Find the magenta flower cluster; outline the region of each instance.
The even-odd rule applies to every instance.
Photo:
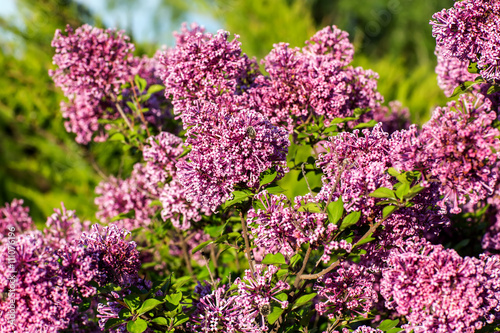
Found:
[[[445,9],[433,15],[433,20],[430,22],[433,28],[433,35],[436,39],[437,45],[440,49],[440,55],[447,59],[454,58],[461,61],[477,63],[480,75],[489,82],[500,82],[500,69],[498,61],[500,57],[500,51],[498,47],[500,43],[500,36],[499,32],[500,24],[500,3],[497,1],[481,0],[465,0],[461,1],[457,1],[452,8]]]
[[[500,308],[500,262],[497,256],[483,256],[479,258],[461,257],[452,249],[445,249],[440,245],[425,244],[408,250],[402,249],[393,251],[387,260],[388,268],[382,272],[383,276],[381,282],[380,291],[386,302],[386,306],[396,310],[398,314],[406,316],[409,322],[407,329],[413,329],[416,333],[431,332],[473,332],[496,319]]]

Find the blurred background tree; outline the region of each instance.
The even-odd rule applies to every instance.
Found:
[[[421,123],[427,120],[433,106],[445,104],[446,98],[437,85],[434,69],[436,60],[433,54],[435,43],[428,23],[433,13],[453,5],[453,0],[231,0],[119,0],[6,0],[15,5],[16,11],[9,16],[0,9],[0,90],[0,202],[9,202],[14,198],[23,198],[30,207],[36,220],[43,221],[63,200],[68,209],[76,209],[81,217],[92,219],[95,212],[93,202],[95,185],[106,175],[121,173],[126,176],[135,160],[134,156],[124,155],[113,143],[78,145],[74,142],[73,135],[66,132],[59,105],[63,97],[47,74],[52,65],[53,50],[50,44],[56,29],[64,29],[67,24],[76,27],[84,23],[100,26],[115,25],[126,30],[136,44],[137,53],[151,54],[162,44],[173,46],[172,30],[178,30],[182,21],[196,21],[212,32],[222,28],[241,36],[242,48],[250,56],[260,59],[269,53],[275,42],[286,42],[299,47],[319,29],[333,24],[349,32],[356,49],[354,65],[372,69],[380,74],[379,89],[387,101],[398,100],[410,109],[414,122]]]

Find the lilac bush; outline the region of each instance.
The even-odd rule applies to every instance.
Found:
[[[49,73],[68,100],[61,105],[67,128],[81,144],[109,139],[120,142],[134,163],[129,178],[107,174],[95,190],[97,211],[94,221],[84,221],[64,205],[47,218],[43,232],[37,229],[21,199],[0,207],[0,287],[0,324],[4,329],[28,332],[210,332],[247,333],[324,332],[495,332],[500,324],[500,252],[499,105],[498,49],[499,1],[462,1],[434,15],[431,22],[436,42],[438,84],[448,97],[458,93],[460,97],[434,109],[431,119],[420,128],[410,122],[409,110],[396,100],[385,105],[377,87],[378,73],[352,65],[354,50],[347,33],[333,26],[320,30],[299,48],[278,42],[261,62],[266,72],[260,72],[258,61],[244,54],[237,36],[221,30],[212,35],[194,23],[175,34],[177,46],[158,51],[153,58],[133,54],[134,46],[123,32],[86,26],[57,31],[53,41],[55,68]]]

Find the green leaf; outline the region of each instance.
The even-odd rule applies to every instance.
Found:
[[[307,294],[300,297],[295,301],[293,309],[294,309],[301,306],[305,304],[314,298],[317,294],[318,293],[310,293],[312,294]]]
[[[125,141],[125,136],[120,132],[116,132],[110,136],[107,140],[110,141]]]
[[[403,199],[409,193],[410,187],[408,183],[403,183],[397,188],[396,193],[396,194],[399,199]]]
[[[377,123],[377,121],[375,120],[370,120],[369,122],[365,123],[361,123],[359,124],[352,128],[355,129],[370,128],[375,126]]]
[[[138,318],[134,321],[129,321],[127,324],[127,328],[128,332],[133,333],[140,333],[144,332],[147,328],[147,322],[144,320],[140,318]]]
[[[134,219],[135,217],[135,210],[133,209],[128,212],[124,213],[121,213],[114,217],[110,219],[109,223],[114,222],[119,220],[128,219]]]
[[[346,117],[344,118],[335,118],[329,122],[331,123],[329,124],[334,124],[345,123],[349,121],[357,120],[359,118],[355,117]]]
[[[210,244],[214,243],[214,241],[213,240],[210,240],[203,242],[197,246],[192,250],[192,254],[193,254],[199,251],[204,248]]]
[[[277,171],[274,171],[274,172],[266,174],[265,174],[260,182],[260,186],[262,186],[272,182],[276,178],[277,174]]]
[[[128,305],[131,310],[135,310],[138,309],[141,303],[139,295],[133,294],[129,294],[124,298],[124,302]],[[135,313],[134,311],[131,312]]]
[[[367,243],[373,240],[374,240],[376,239],[370,236],[362,240],[357,243],[356,242],[356,246],[359,246]]]
[[[473,62],[471,62],[468,67],[468,72],[474,74],[480,73],[479,72],[479,70],[477,66],[477,63]]]
[[[154,318],[150,321],[153,323],[164,326],[168,326],[169,325],[167,319],[163,317],[157,317],[155,318]]]
[[[393,328],[398,325],[399,321],[398,319],[394,320],[387,319],[387,320],[382,321],[382,322],[379,327],[379,329],[383,331],[387,331]]]
[[[189,316],[185,315],[186,314],[180,314],[175,318],[174,327],[182,324],[189,320]]]
[[[272,254],[268,253],[262,261],[262,264],[286,264],[286,260],[282,253]]]
[[[108,319],[105,324],[105,328],[106,330],[110,328],[115,325],[120,324],[124,322],[124,320],[119,318],[110,318],[112,319]]]
[[[146,89],[147,85],[147,81],[139,76],[137,74],[134,78],[135,83],[137,87],[141,93]]]
[[[299,253],[298,253],[293,256],[292,257],[290,260],[290,266],[292,266],[292,267],[296,265],[302,258],[301,254]]]
[[[235,204],[239,203],[245,200],[252,195],[252,192],[248,190],[243,190],[245,191],[235,191],[232,193],[234,198],[226,202],[222,205],[225,210]]]
[[[280,317],[284,310],[279,307],[273,307],[272,312],[267,316],[267,320],[269,324],[274,324],[279,317]]]
[[[153,299],[147,299],[140,307],[137,311],[138,314],[140,315],[145,313],[155,308],[159,305],[164,303],[164,301],[160,301],[156,299],[152,298]]]
[[[182,298],[182,292],[178,292],[178,293],[170,295],[165,296],[165,299],[170,303],[174,305],[178,305],[180,302]]]
[[[307,203],[307,204],[300,207],[299,208],[297,211],[302,212],[321,213],[321,211],[316,203]]]
[[[279,186],[274,186],[266,188],[266,191],[270,194],[275,194],[284,192],[285,190]]]
[[[500,87],[493,85],[492,86],[488,88],[487,94],[492,94],[497,92],[500,91]]]
[[[359,211],[354,211],[356,212],[352,212],[344,218],[340,227],[339,230],[343,230],[357,223],[361,216],[361,212]]]
[[[284,292],[278,294],[277,293],[274,297],[279,300],[282,301],[286,301],[288,299],[288,295]]]
[[[382,187],[377,189],[368,195],[371,197],[378,198],[394,198],[396,197],[393,190],[385,187]]]
[[[393,328],[387,331],[387,333],[397,333],[403,331],[403,329],[395,327],[396,328]]]
[[[328,217],[330,223],[335,224],[340,220],[343,215],[344,211],[343,202],[341,197],[340,197],[334,202],[330,202],[327,207],[327,211]]]
[[[389,216],[396,208],[396,206],[393,206],[392,205],[384,207],[383,212],[383,218],[385,218]]]
[[[147,94],[153,94],[157,92],[163,91],[166,88],[162,85],[156,84],[154,84],[150,86],[147,91]]]

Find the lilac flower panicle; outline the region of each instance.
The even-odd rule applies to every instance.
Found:
[[[121,213],[127,213],[133,210],[135,211],[135,218],[125,218],[116,222],[122,227],[128,230],[132,230],[149,225],[152,218],[158,210],[158,206],[150,206],[155,197],[157,189],[151,186],[152,182],[149,177],[148,168],[139,163],[136,163],[130,177],[124,180],[110,176],[108,181],[103,181],[96,187],[95,191],[99,196],[95,198],[95,204],[99,207],[96,216],[101,222],[107,222]]]
[[[54,209],[54,213],[46,219],[46,227],[44,230],[45,242],[54,249],[58,249],[66,245],[72,244],[73,242],[78,241],[82,233],[89,230],[90,225],[90,221],[85,221],[82,223],[74,210],[67,210],[63,203],[61,203],[63,209]]]
[[[455,57],[448,58],[442,55],[441,47],[436,47],[435,53],[437,57],[437,65],[435,70],[437,75],[438,85],[444,92],[447,97],[449,97],[453,94],[454,90],[466,81],[474,81],[478,76],[478,74],[469,73],[468,68],[469,63],[466,61],[462,61]]]
[[[162,132],[156,136],[148,138],[143,150],[143,157],[146,162],[147,160],[146,168],[146,172],[148,175],[152,187],[156,186],[160,183],[165,182],[168,177],[172,177],[175,173],[175,166],[177,158],[183,153],[184,149],[183,142],[181,138],[173,134],[166,132]]]
[[[0,207],[0,239],[6,237],[11,230],[8,228],[15,227],[15,234],[19,234],[26,231],[34,229],[34,224],[31,217],[29,215],[29,207],[23,207],[24,200],[20,199],[15,199],[10,203],[6,203],[4,207]]]
[[[381,294],[386,299],[386,306],[390,309],[395,309],[398,314],[406,316],[409,323],[407,329],[414,329],[416,333],[431,332],[474,332],[497,318],[500,307],[500,262],[498,257],[490,257],[482,255],[479,259],[467,257],[462,258],[453,249],[445,249],[440,245],[432,245],[428,244],[413,250],[393,250],[387,261],[388,267],[384,270],[380,288]]]
[[[227,100],[225,104],[202,103],[200,114],[207,119],[188,129],[186,144],[190,144],[192,148],[187,156],[187,160],[180,160],[177,164],[177,174],[180,182],[185,188],[188,201],[197,202],[214,210],[220,204],[230,198],[236,185],[252,188],[258,188],[261,173],[273,167],[278,173],[277,179],[281,178],[288,169],[286,163],[286,156],[289,144],[288,133],[284,129],[274,126],[262,115],[252,110],[236,110]],[[254,135],[247,134],[250,127]]]
[[[372,117],[375,121],[383,123],[382,128],[385,132],[391,134],[394,132],[399,130],[408,129],[411,123],[410,118],[410,113],[408,108],[402,106],[402,103],[398,101],[392,101],[388,103],[388,106],[384,106],[376,107],[373,111],[366,114],[366,119],[362,118],[365,123],[369,121],[368,117]]]
[[[333,271],[325,275],[318,278],[314,288],[318,291],[319,302],[316,305],[316,309],[321,316],[325,314],[331,319],[341,317],[350,318],[354,318],[361,315],[366,317],[370,311],[373,305],[377,302],[378,294],[375,288],[375,276],[371,273],[365,267],[358,264],[347,262],[343,262]]]
[[[332,27],[328,26],[319,31],[306,42],[306,47],[304,47],[304,54],[308,52],[313,54],[327,56],[338,61],[343,65],[347,65],[352,61],[354,53],[354,48],[348,39],[349,35],[348,33],[339,29],[334,24]]]
[[[500,3],[497,1],[477,0],[465,0],[461,1],[457,1],[452,8],[442,10],[434,14],[431,23],[433,32],[437,45],[440,49],[440,54],[447,59],[455,58],[460,61],[473,62],[477,62],[479,73],[482,77],[491,82],[498,82],[500,78],[500,69],[498,61],[500,57],[500,51],[498,47],[500,43],[500,34],[498,33],[500,25]]]
[[[458,101],[448,102],[447,106],[436,108],[430,121],[423,126],[420,135],[411,137],[395,150],[400,152],[401,167],[405,170],[418,170],[423,172],[426,177],[430,177],[439,181],[439,194],[444,196],[439,204],[443,209],[447,209],[452,213],[460,213],[460,206],[468,202],[474,204],[492,194],[494,186],[498,178],[497,165],[498,151],[500,151],[499,131],[490,125],[496,118],[496,114],[491,111],[491,102],[480,95],[461,95]]]
[[[98,275],[95,280],[101,285],[112,283],[122,286],[127,286],[137,281],[138,277],[137,275],[140,268],[139,252],[136,248],[136,242],[126,240],[127,235],[131,234],[127,230],[118,228],[115,224],[101,228],[95,223],[89,233],[83,233],[80,239],[80,243],[86,247],[87,252],[96,254],[99,258]]]

